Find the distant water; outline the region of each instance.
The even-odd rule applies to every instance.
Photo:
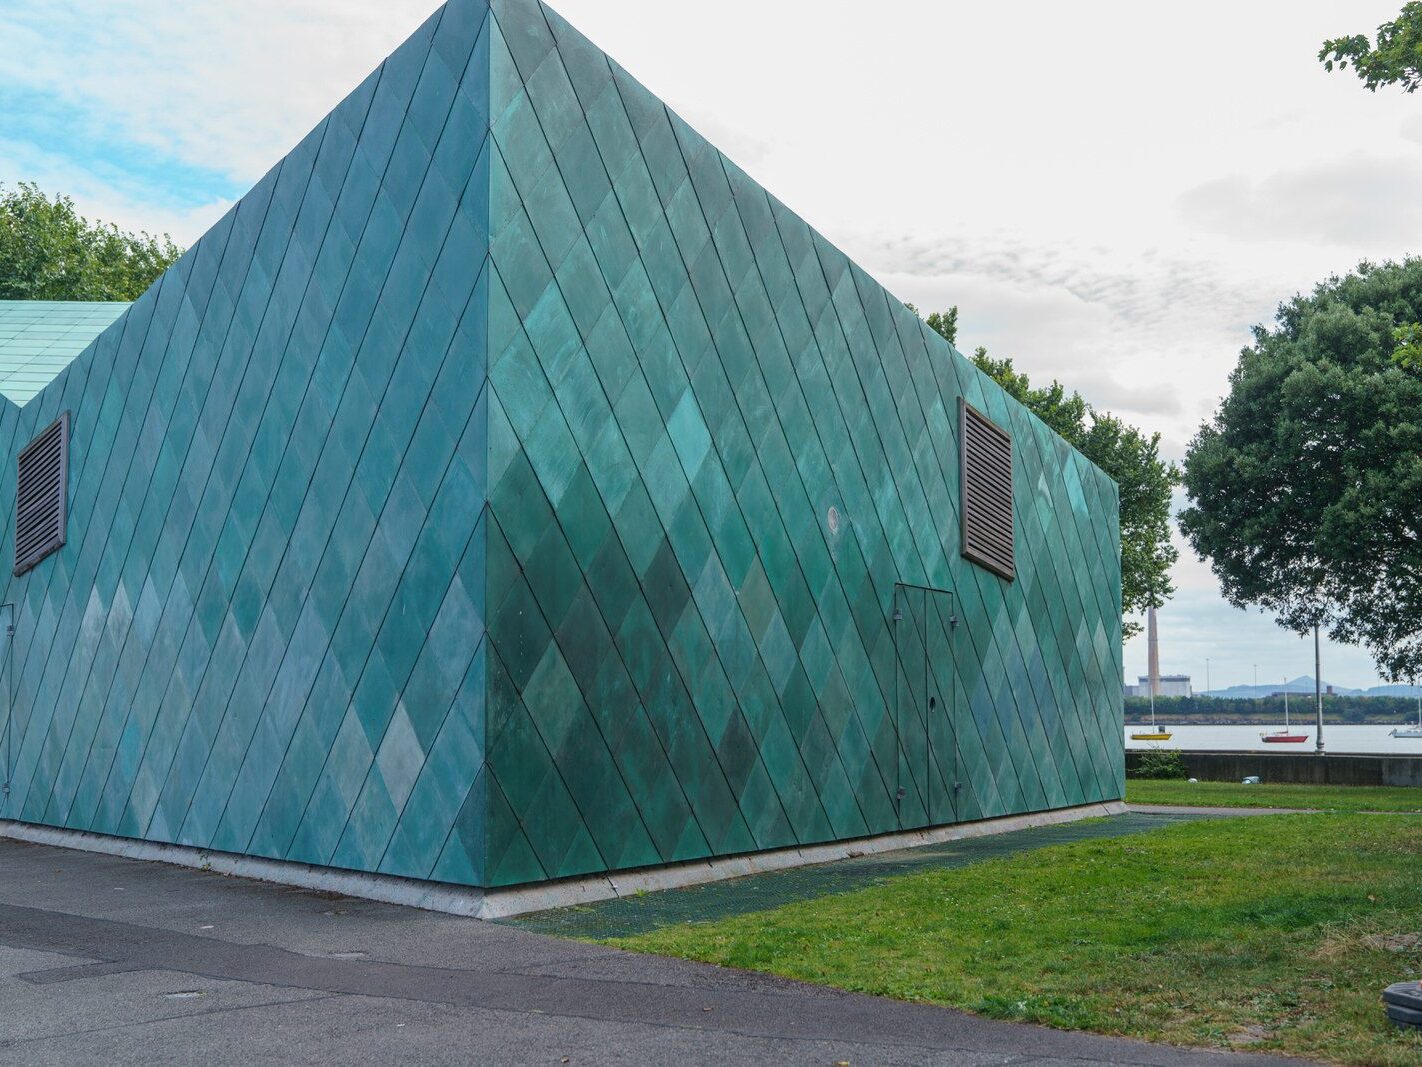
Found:
[[[1128,735],[1148,729],[1140,725],[1128,725],[1125,729],[1127,749],[1175,749],[1205,751],[1256,751],[1313,752],[1315,747],[1315,728],[1313,723],[1292,722],[1291,732],[1308,735],[1308,742],[1295,744],[1263,743],[1260,734],[1282,729],[1282,724],[1254,725],[1173,725],[1158,719],[1161,728],[1174,734],[1169,742],[1132,741]],[[1422,755],[1422,739],[1401,739],[1388,736],[1395,725],[1343,725],[1325,724],[1324,733],[1325,750],[1330,753],[1367,754],[1389,753]]]

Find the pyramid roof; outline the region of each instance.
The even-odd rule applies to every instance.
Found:
[[[21,407],[60,373],[101,333],[111,325],[130,305],[126,302],[27,301],[0,301],[0,393]]]

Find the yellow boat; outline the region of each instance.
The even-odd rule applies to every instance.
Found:
[[[1171,732],[1157,726],[1155,715],[1154,699],[1152,694],[1150,713],[1151,718],[1150,729],[1128,735],[1132,741],[1169,741],[1172,736]]]

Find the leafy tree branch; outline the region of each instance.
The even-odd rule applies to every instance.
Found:
[[[1414,0],[1404,5],[1397,19],[1379,26],[1375,44],[1362,34],[1341,37],[1324,42],[1318,56],[1327,71],[1351,69],[1369,90],[1375,92],[1380,86],[1399,85],[1407,93],[1415,92],[1422,83],[1422,2]]]
[[[1220,408],[1193,439],[1183,468],[1191,505],[1181,516],[1182,530],[1219,577],[1225,596],[1238,607],[1257,606],[1273,612],[1282,626],[1301,633],[1321,624],[1335,639],[1367,647],[1384,676],[1406,680],[1422,675],[1422,370],[1417,363],[1418,322],[1422,320],[1422,258],[1399,263],[1361,264],[1356,273],[1330,279],[1279,307],[1274,327],[1256,327],[1254,344],[1242,351]]]
[[[0,185],[0,300],[123,301],[137,299],[182,252],[168,236],[126,232],[111,224],[92,222],[78,214],[71,198],[59,194],[51,199],[35,185],[23,182],[9,191]]]

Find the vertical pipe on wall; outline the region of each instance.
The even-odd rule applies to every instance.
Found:
[[[5,614],[5,647],[3,655],[3,663],[5,678],[4,769],[3,792],[0,792],[0,811],[7,810],[11,786],[12,760],[13,672],[13,638],[15,630],[13,603],[0,604]]]
[[[902,766],[906,756],[903,746],[900,716],[901,710],[900,682],[902,671],[902,656],[900,626],[903,616],[900,594],[901,586],[896,583],[894,591],[894,607],[892,617],[895,652],[894,695],[894,705],[890,719],[894,725],[895,741],[895,801],[896,821],[899,829],[903,829],[902,804],[905,792],[902,782]]]
[[[932,793],[932,744],[931,725],[935,703],[931,691],[932,687],[930,666],[931,650],[929,643],[930,630],[927,611],[929,594],[925,588],[921,595],[922,605],[920,615],[924,628],[924,688],[925,704],[924,711],[925,777],[924,799],[925,811],[925,824],[930,826],[933,822],[931,801]]]

